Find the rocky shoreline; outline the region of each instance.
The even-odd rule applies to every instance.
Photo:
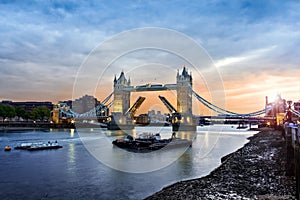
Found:
[[[160,191],[146,198],[147,200],[170,199],[256,199],[295,199],[296,188],[295,177],[289,177],[285,175],[286,151],[285,146],[285,142],[282,137],[281,133],[282,132],[264,128],[260,132],[249,138],[249,142],[237,151],[222,158],[222,164],[208,175],[201,178],[179,182],[164,188]]]

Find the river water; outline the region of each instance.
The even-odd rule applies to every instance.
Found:
[[[220,164],[220,158],[240,148],[247,142],[247,138],[255,133],[254,131],[239,130],[234,126],[216,126],[198,127],[196,132],[179,132],[176,137],[193,139],[193,147],[146,153],[137,153],[127,152],[111,145],[111,141],[117,138],[121,138],[126,134],[136,135],[141,132],[160,132],[163,138],[169,138],[171,134],[171,127],[138,127],[134,130],[125,133],[120,131],[109,131],[101,129],[60,130],[0,133],[0,148],[4,149],[7,144],[13,147],[26,142],[44,142],[56,140],[64,147],[56,150],[30,151],[13,149],[9,152],[0,151],[0,199],[142,199],[170,184],[183,180],[200,177],[206,175]]]

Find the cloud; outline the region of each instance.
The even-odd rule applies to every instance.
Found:
[[[250,60],[257,59],[264,56],[266,54],[273,50],[277,46],[270,46],[272,47],[262,48],[264,49],[259,49],[252,51],[246,53],[238,56],[236,57],[230,57],[215,61],[215,65],[218,67],[222,67],[242,62],[247,62]]]
[[[244,113],[253,111],[263,109],[265,105],[265,96],[267,96],[271,99],[275,97],[277,94],[281,94],[283,98],[288,99],[298,100],[300,95],[300,89],[299,91],[300,82],[297,76],[293,74],[299,74],[300,70],[287,71],[283,71],[279,74],[276,75],[268,73],[262,73],[255,75],[251,75],[244,79],[230,80],[226,81],[224,86],[225,88],[227,106],[231,108],[232,110],[237,112]]]
[[[20,98],[18,87],[23,89],[25,95],[33,98],[43,92],[48,84],[49,99],[54,100],[56,95],[53,89],[57,83],[70,89],[80,65],[92,49],[115,34],[134,28],[147,27],[160,27],[174,29],[185,34],[201,44],[218,66],[226,85],[232,81],[241,81],[242,86],[255,94],[254,90],[242,84],[243,79],[250,81],[246,77],[261,76],[268,74],[276,76],[284,70],[284,76],[291,77],[299,67],[300,37],[299,25],[300,14],[298,10],[300,2],[294,1],[227,1],[221,0],[193,1],[174,1],[170,2],[160,1],[130,1],[116,2],[90,1],[86,2],[69,0],[63,1],[8,1],[0,3],[0,80],[7,80],[5,84],[0,86],[1,98]],[[135,67],[145,63],[155,63],[158,59],[165,65],[171,65],[175,69],[186,63],[181,59],[175,59],[160,53],[156,54],[159,58],[153,60],[154,54],[147,52],[141,52],[119,60],[105,78],[106,86],[112,79],[114,74],[119,74],[124,65]],[[119,46],[134,45],[134,42],[120,41]],[[97,63],[95,58],[96,66],[101,68],[105,60]],[[193,52],[192,47],[186,46],[184,51]],[[256,79],[257,84],[263,84],[263,79]],[[168,44],[171,46],[181,41],[174,40],[174,44]],[[152,57],[146,58],[147,53]],[[264,89],[257,89],[262,93]],[[108,56],[112,52],[106,52]],[[200,66],[204,69],[208,66]]]

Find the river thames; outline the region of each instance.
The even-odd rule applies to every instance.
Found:
[[[109,131],[102,129],[61,130],[39,131],[4,133],[0,133],[0,164],[0,199],[142,199],[175,182],[188,179],[196,178],[206,175],[220,164],[220,158],[240,148],[247,142],[247,138],[257,132],[253,131],[238,130],[235,126],[227,126],[223,129],[216,130],[212,127],[198,127],[197,132],[189,133],[179,133],[177,137],[193,139],[193,146],[176,154],[177,149],[161,153],[160,151],[149,154],[126,153],[110,144],[114,139],[123,137],[123,133],[119,131]],[[13,147],[26,142],[45,142],[57,140],[64,148],[55,150],[47,150],[30,152],[25,150],[14,150],[7,152],[2,151],[7,144]],[[129,133],[135,136],[141,132],[161,132],[162,137],[167,138],[171,136],[171,127],[138,127]],[[151,162],[153,165],[146,164]]]

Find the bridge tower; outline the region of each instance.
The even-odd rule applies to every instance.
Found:
[[[193,84],[192,81],[193,81],[191,72],[190,74],[189,74],[185,66],[184,67],[181,74],[180,74],[178,70],[177,77],[177,113],[178,111],[177,116],[175,114],[174,117],[175,117],[172,123],[173,125],[173,130],[194,130],[196,129],[195,120],[192,113],[192,88]]]
[[[115,75],[114,82],[114,104],[113,111],[116,113],[120,113],[125,114],[126,112],[130,107],[130,91],[125,91],[124,88],[131,85],[130,78],[128,81],[126,78],[123,71],[122,71],[118,79],[117,79]]]
[[[178,70],[177,77],[177,111],[181,113],[183,115],[192,115],[192,75],[188,73],[185,67],[184,67],[182,72],[180,76],[179,72]]]
[[[125,115],[125,114],[130,107],[130,91],[126,90],[125,88],[130,86],[131,84],[130,78],[127,80],[123,71],[122,71],[118,79],[115,75],[114,82],[114,102],[113,111],[108,124],[108,129],[112,130],[127,129],[133,129],[132,121],[130,117]]]

